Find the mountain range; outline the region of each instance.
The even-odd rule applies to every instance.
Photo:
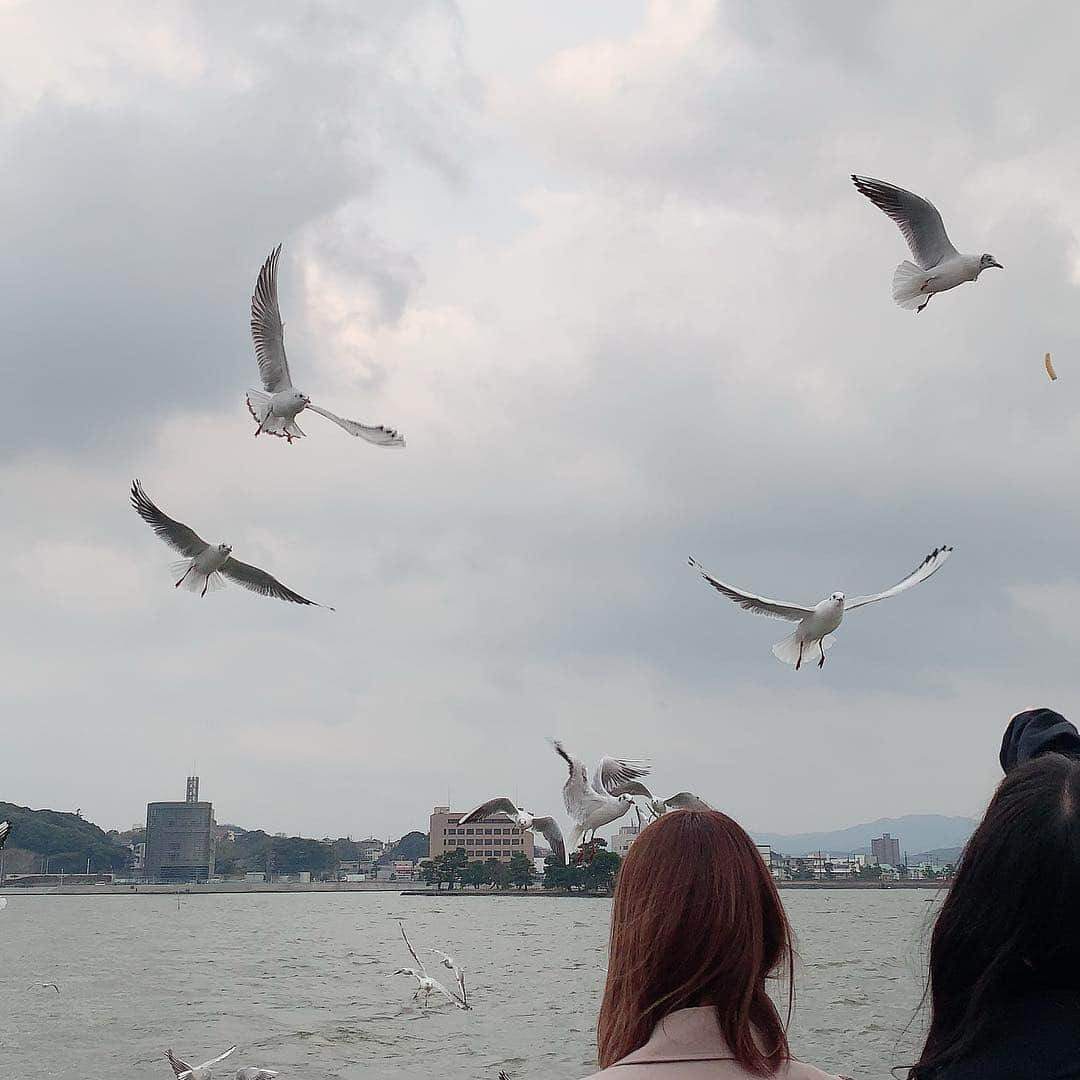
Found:
[[[883,818],[833,831],[791,834],[783,834],[751,831],[756,843],[769,845],[776,851],[788,856],[797,856],[819,851],[835,854],[869,853],[871,840],[887,832],[899,840],[901,852],[910,856],[939,849],[955,849],[963,846],[977,824],[969,818],[938,815],[907,815],[897,818]]]

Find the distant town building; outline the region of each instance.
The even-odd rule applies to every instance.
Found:
[[[534,857],[534,840],[532,831],[518,828],[503,812],[461,827],[459,823],[465,812],[454,812],[447,806],[435,806],[429,822],[429,858],[434,859],[448,851],[464,848],[470,860],[485,861],[492,858],[508,863],[515,852],[522,852],[532,861]]]
[[[214,863],[213,842],[214,821],[212,803],[199,801],[199,777],[188,777],[185,802],[150,802],[147,807],[143,876],[149,882],[177,882],[206,881],[212,876]]]
[[[621,858],[625,858],[632,844],[639,834],[641,830],[636,826],[624,826],[619,828],[618,833],[612,838],[611,850],[618,854]]]
[[[885,865],[895,867],[901,865],[900,848],[900,842],[898,838],[893,837],[886,831],[882,837],[871,839],[871,855],[873,862],[880,866]]]
[[[360,859],[364,861],[375,861],[385,852],[387,845],[378,839],[373,838],[369,838],[356,843]]]

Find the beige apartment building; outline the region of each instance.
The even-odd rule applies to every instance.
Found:
[[[523,830],[515,825],[509,817],[502,813],[461,826],[459,822],[467,811],[453,811],[447,806],[435,806],[431,815],[429,825],[430,846],[429,857],[433,859],[446,852],[463,847],[470,860],[486,861],[491,858],[507,863],[515,852],[523,852],[531,862],[534,858],[534,835],[531,830]]]

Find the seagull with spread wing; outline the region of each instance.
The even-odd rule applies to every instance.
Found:
[[[915,262],[905,260],[896,269],[893,280],[893,300],[903,308],[921,312],[934,294],[946,291],[964,283],[977,280],[982,271],[990,267],[1003,268],[991,254],[963,255],[957,251],[947,236],[940,213],[932,203],[914,193],[879,180],[852,175],[855,187],[896,223],[908,244]]]
[[[804,657],[816,646],[819,652],[818,668],[823,667],[826,652],[834,642],[834,633],[840,625],[846,613],[896,595],[926,580],[938,571],[952,553],[953,547],[944,545],[933,550],[916,569],[895,585],[883,592],[847,599],[843,592],[835,592],[812,607],[765,598],[745,591],[715,578],[691,556],[689,562],[711,586],[744,609],[761,615],[793,621],[799,624],[793,633],[773,647],[773,654],[784,663],[800,668]]]
[[[619,786],[619,793],[626,793],[644,800],[653,821],[671,810],[683,809],[700,810],[713,810],[711,806],[691,792],[680,792],[666,799],[661,799],[653,795],[650,789],[639,781],[633,780]],[[639,812],[639,828],[640,826],[640,810]]]
[[[173,1070],[177,1080],[213,1080],[213,1074],[210,1067],[222,1061],[234,1053],[237,1047],[234,1045],[218,1056],[197,1066],[193,1066],[175,1057],[171,1049],[166,1051],[166,1055]]]
[[[248,408],[257,424],[255,435],[266,433],[285,437],[289,443],[305,434],[296,423],[297,414],[307,409],[330,420],[350,434],[382,447],[404,447],[406,440],[396,431],[384,426],[373,426],[340,417],[321,407],[313,404],[308,396],[293,386],[284,344],[284,330],[280,315],[277,290],[277,267],[281,249],[280,243],[270,254],[261,268],[251,302],[251,328],[263,390],[249,389],[247,396]]]
[[[225,542],[211,546],[187,526],[167,516],[149,499],[137,478],[132,485],[130,496],[133,507],[160,539],[184,558],[172,565],[173,572],[181,575],[175,583],[176,588],[183,586],[189,591],[205,596],[207,592],[223,588],[226,579],[259,594],[302,605],[321,606],[288,588],[266,571],[233,558],[231,546]]]
[[[483,819],[500,812],[508,816],[521,829],[529,829],[543,836],[561,864],[566,865],[566,850],[562,831],[553,817],[547,816],[539,816],[530,811],[520,807],[511,799],[504,797],[498,797],[485,802],[461,818],[457,824],[464,825]]]
[[[441,964],[449,970],[454,976],[460,998],[464,1005],[469,1008],[464,972],[450,954],[438,949],[430,948],[429,952],[438,957]]]
[[[597,829],[616,820],[626,814],[634,804],[634,797],[628,793],[612,794],[610,788],[620,789],[621,785],[648,775],[650,767],[642,762],[603,757],[598,765],[591,783],[584,763],[569,752],[559,740],[551,740],[554,748],[567,764],[569,775],[563,789],[565,807],[575,826],[567,850],[574,851],[590,831],[594,837]]]
[[[391,974],[409,976],[416,979],[418,986],[413,998],[423,1004],[427,1004],[428,1000],[433,992],[438,992],[460,1009],[467,1010],[471,1008],[464,996],[463,976],[459,984],[463,993],[460,997],[428,974],[425,966],[415,951],[405,932],[403,925],[399,921],[399,929],[409,952],[416,964],[416,968],[404,968],[396,970]]]

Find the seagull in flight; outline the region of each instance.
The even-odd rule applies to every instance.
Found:
[[[55,990],[58,995],[62,994],[60,988],[56,983],[40,983],[38,984],[33,984],[27,988],[27,990],[51,988]]]
[[[571,754],[559,740],[552,740],[553,748],[568,764],[569,776],[563,787],[565,808],[575,824],[568,850],[574,851],[591,830],[594,840],[597,829],[618,819],[628,812],[634,804],[634,796],[621,790],[620,785],[647,775],[651,768],[642,762],[617,759],[605,756],[600,760],[591,783],[584,762]],[[612,788],[621,792],[613,795]]]
[[[230,1056],[238,1048],[234,1045],[218,1056],[198,1066],[192,1066],[175,1057],[171,1049],[166,1051],[166,1055],[173,1070],[177,1080],[213,1080],[213,1074],[210,1066],[218,1063]]]
[[[991,254],[965,255],[959,253],[948,238],[940,213],[929,201],[909,191],[881,181],[852,174],[851,178],[856,188],[896,223],[908,244],[915,262],[904,260],[895,270],[892,288],[894,301],[903,308],[921,312],[935,293],[944,292],[966,282],[976,281],[983,270],[991,267],[1004,268]]]
[[[277,1071],[265,1069],[257,1067],[246,1067],[237,1071],[235,1075],[235,1080],[271,1080],[278,1075]]]
[[[442,965],[451,971],[454,976],[458,989],[459,995],[466,1008],[469,1008],[464,973],[452,956],[441,950],[432,948],[428,951],[438,957]]]
[[[181,575],[174,585],[203,596],[224,587],[224,578],[253,592],[302,605],[321,606],[288,588],[266,571],[233,558],[229,543],[210,545],[187,526],[167,516],[147,496],[138,479],[132,485],[130,496],[133,507],[160,539],[185,558],[171,565],[173,572]]]
[[[848,612],[896,595],[926,580],[938,571],[954,550],[951,546],[942,545],[931,552],[916,569],[895,585],[883,592],[846,599],[844,592],[835,592],[812,607],[765,598],[745,591],[715,578],[691,556],[689,562],[711,586],[743,608],[758,614],[799,623],[795,631],[773,647],[773,654],[784,663],[800,668],[804,657],[816,646],[819,653],[818,668],[824,667],[825,653],[834,643],[834,633]]]
[[[413,948],[405,932],[403,925],[399,921],[399,928],[406,945],[417,967],[394,970],[393,975],[406,975],[416,979],[418,986],[413,998],[425,1005],[433,992],[438,992],[460,1009],[467,1010],[472,1009],[463,996],[460,997],[428,974],[425,966]],[[464,995],[463,976],[459,984]]]
[[[666,799],[657,798],[641,781],[632,780],[620,786],[620,791],[644,799],[652,820],[655,820],[671,810],[684,809],[699,810],[713,810],[710,805],[691,792],[680,792]]]
[[[539,816],[530,811],[517,806],[515,802],[505,797],[498,797],[485,802],[461,818],[458,824],[462,825],[487,818],[500,812],[511,818],[518,828],[531,830],[542,835],[561,864],[566,865],[566,850],[562,831],[553,817],[547,816]]]
[[[321,407],[313,404],[308,396],[293,386],[284,345],[284,329],[280,315],[277,290],[277,267],[281,249],[280,243],[270,254],[261,268],[251,302],[251,328],[263,391],[248,389],[247,398],[248,408],[257,424],[255,435],[266,433],[284,437],[289,442],[305,435],[295,422],[296,415],[306,409],[324,416],[352,435],[382,447],[404,447],[406,440],[396,431],[384,426],[373,426],[340,417]]]

